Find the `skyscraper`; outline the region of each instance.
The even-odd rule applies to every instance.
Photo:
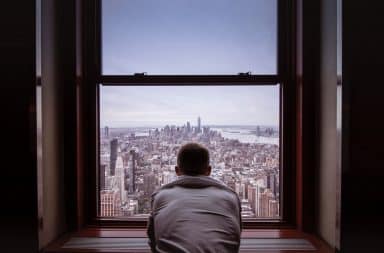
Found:
[[[119,216],[120,214],[120,208],[121,204],[120,195],[118,191],[116,190],[103,190],[101,191],[100,192],[100,216],[108,217]]]
[[[144,195],[147,196],[152,196],[150,195],[154,192],[156,185],[156,177],[154,173],[149,173],[144,175]]]
[[[125,186],[125,174],[122,156],[120,155],[119,154],[116,160],[115,176],[117,183],[117,187],[119,190],[121,196],[120,197],[121,203],[122,203],[126,202],[127,196]]]
[[[272,173],[269,173],[267,177],[267,188],[269,188],[276,197],[276,174]]]
[[[135,150],[131,150],[130,153],[130,159],[128,165],[129,185],[128,183],[128,193],[130,194],[134,193],[136,189],[135,182],[136,161],[136,154]]]
[[[201,120],[200,115],[197,120],[197,127],[196,132],[199,133],[201,132]]]
[[[278,217],[279,215],[279,202],[276,200],[269,200],[269,212],[268,216],[271,217]]]
[[[257,126],[256,131],[256,136],[258,136],[258,138],[261,134],[260,126]]]
[[[189,120],[187,123],[187,133],[190,133],[191,131],[191,126]]]
[[[258,217],[260,212],[259,213],[260,201],[260,186],[257,184],[252,185],[248,186],[248,199],[256,217]]]
[[[106,164],[100,164],[100,175],[99,186],[100,190],[105,190],[106,188],[105,180],[105,176]]]
[[[109,128],[110,127],[106,126],[104,128],[104,136],[105,138],[109,138]]]
[[[119,139],[115,138],[111,140],[110,145],[110,175],[113,176],[115,175],[115,171],[117,155],[118,141],[118,140]]]
[[[274,200],[274,198],[273,194],[270,189],[266,188],[265,188],[263,193],[261,193],[260,198],[260,202],[259,215],[262,217],[269,217],[270,211],[270,204],[269,204],[271,200]],[[274,209],[273,211],[275,211]]]

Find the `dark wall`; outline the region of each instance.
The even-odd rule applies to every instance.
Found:
[[[343,7],[343,86],[343,146],[341,224],[341,252],[384,252],[383,238],[384,192],[383,188],[384,172],[384,84],[383,80],[384,62],[384,44],[383,33],[384,21],[383,17],[384,9],[382,1],[369,1],[343,0]]]
[[[76,140],[76,113],[75,60],[76,56],[75,47],[75,31],[74,27],[75,21],[74,0],[41,0],[41,31],[41,53],[42,75],[41,79],[42,107],[42,126],[43,130],[42,141],[42,177],[41,198],[42,208],[41,217],[43,221],[43,225],[40,230],[40,247],[44,247],[50,242],[56,239],[73,227],[72,223],[76,207],[75,194],[76,188],[74,172],[76,171],[76,163],[75,158],[76,150],[75,146]]]
[[[1,181],[0,185],[1,201],[0,217],[1,221],[0,230],[0,252],[37,252],[38,244],[37,207],[36,140],[36,114],[35,110],[36,88],[35,29],[35,0],[26,1],[14,0],[12,1],[2,1],[0,8],[0,24],[1,28],[0,49],[1,89],[0,93],[1,113],[1,166]]]
[[[306,232],[311,233],[316,232],[316,201],[314,197],[317,183],[318,157],[319,149],[318,145],[319,141],[319,124],[318,120],[320,81],[320,28],[321,30],[320,16],[321,0],[313,0],[309,1],[303,0],[297,0],[297,15],[298,19],[297,38],[297,67],[298,93],[301,94],[298,104],[299,110],[302,114],[299,120],[297,128],[302,130],[300,143],[299,143],[302,154],[297,166],[302,168],[301,176],[303,190],[301,196],[302,214],[299,209],[298,220],[299,228]]]

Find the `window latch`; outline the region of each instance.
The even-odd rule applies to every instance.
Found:
[[[241,72],[237,74],[240,76],[251,76],[251,71],[247,71],[249,72]]]
[[[147,74],[147,72],[143,72],[139,73],[134,73],[135,78],[136,77],[140,77],[148,75]]]

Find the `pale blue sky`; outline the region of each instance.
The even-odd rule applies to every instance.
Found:
[[[146,72],[150,74],[233,74],[250,71],[255,74],[276,74],[277,22],[277,0],[102,0],[102,10],[103,74],[130,74],[140,72]]]

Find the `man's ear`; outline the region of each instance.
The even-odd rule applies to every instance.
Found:
[[[211,166],[208,166],[204,174],[205,176],[209,176],[211,173]]]
[[[182,174],[181,169],[177,166],[175,166],[175,172],[177,176],[181,176]]]

